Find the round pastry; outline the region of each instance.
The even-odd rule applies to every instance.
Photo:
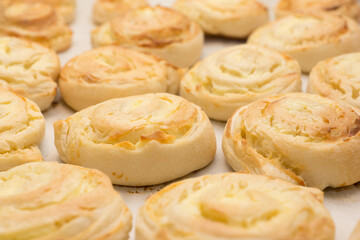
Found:
[[[313,69],[310,74],[309,82],[307,91],[310,93],[314,93],[340,101],[344,101],[356,107],[360,108],[360,70],[358,67],[360,63],[360,53],[354,53],[343,55],[328,59],[317,64]]]
[[[347,17],[324,12],[314,12],[310,13],[299,13],[282,18],[259,28],[249,37],[248,42],[254,44],[270,47],[290,55],[299,61],[302,71],[309,72],[318,62],[334,56],[346,53],[360,51],[360,26],[353,20]]]
[[[132,222],[132,215],[120,196],[114,189],[108,177],[99,171],[55,162],[47,162],[45,163],[30,163],[22,165],[0,174],[0,239],[52,240],[57,239],[96,240],[128,240]]]
[[[283,17],[291,14],[298,11],[326,11],[347,16],[354,19],[354,20],[359,21],[360,19],[360,3],[356,0],[280,0],[277,5],[275,11],[275,15],[278,17]]]
[[[159,192],[151,196],[139,211],[136,226],[136,240],[151,240],[155,239],[182,240],[186,239],[197,240],[285,239],[289,240],[308,239],[320,239],[327,240],[334,239],[335,227],[330,215],[323,205],[323,192],[317,189],[300,187],[279,179],[266,176],[259,176],[241,173],[225,173],[227,174],[212,175],[189,179],[169,185]]]
[[[223,149],[226,159],[235,171],[240,171],[244,170],[256,174],[264,174],[279,177],[292,182],[322,189],[328,187],[340,187],[350,185],[360,181],[360,158],[358,153],[360,149],[360,109],[317,95],[302,93],[290,93],[282,95],[273,96],[259,100],[238,110],[228,122],[226,126],[223,138]]]
[[[213,119],[225,121],[240,107],[267,96],[280,93],[301,91],[301,72],[299,64],[294,59],[269,48],[253,45],[239,45],[234,47],[226,48],[211,55],[195,65],[182,79],[180,88],[181,96],[202,107],[208,116]]]
[[[5,3],[5,6],[9,6],[15,2],[26,2],[32,4],[40,2],[43,3],[49,4],[56,9],[57,12],[62,16],[66,23],[70,23],[74,20],[75,14],[75,0],[1,0],[4,5]]]
[[[146,52],[151,53],[168,61],[172,64],[178,67],[188,67],[195,63],[201,56],[204,39],[202,30],[198,24],[181,14],[173,10],[158,6],[156,7],[147,7],[130,10],[109,22],[102,25],[92,31],[92,42],[94,47],[109,45],[119,45],[127,48],[131,48]]]
[[[216,150],[216,143],[214,130],[209,120],[203,111],[197,106],[177,96],[165,93],[148,94],[108,100],[97,105],[89,107],[71,116],[66,120],[54,122],[55,144],[58,150],[60,157],[64,162],[98,169],[108,174],[114,184],[133,186],[141,186],[157,184],[172,180],[204,167],[212,161]]]
[[[175,94],[178,92],[179,81],[183,74],[183,70],[174,67],[165,61],[156,57],[136,51],[115,46],[108,46],[95,49],[84,53],[70,60],[62,69],[59,84],[63,98],[67,104],[77,111],[89,106],[102,102],[109,99],[155,92],[169,92]]]
[[[352,233],[348,240],[359,240],[360,238],[360,223],[359,221]]]
[[[37,145],[40,143],[44,135],[45,129],[45,121],[38,106],[28,99],[18,96],[6,89],[0,88],[0,171],[5,171],[15,166],[29,162],[43,161],[40,151]],[[0,240],[1,238],[1,232],[0,234]]]
[[[59,16],[51,5],[39,2],[34,3],[22,2],[17,2],[5,7],[2,13],[0,24],[0,36],[14,36],[31,40],[42,44],[53,49],[58,52],[63,51],[69,48],[71,44],[71,39],[72,33],[69,27],[65,23],[61,16]]]
[[[39,44],[27,40],[11,37],[0,37],[0,86],[3,88],[7,88],[20,95],[28,98],[36,103],[42,111],[47,109],[55,98],[57,85],[56,82],[60,68],[60,63],[58,57],[54,51]]]
[[[266,7],[256,0],[225,0],[221,1],[215,0],[177,0],[174,5],[174,8],[200,24],[205,33],[215,35],[219,35],[236,38],[245,38],[254,30],[269,21],[268,11]]]
[[[146,0],[96,0],[95,5],[94,3],[93,14],[94,22],[97,24],[101,24],[105,23],[129,10],[148,6],[148,4]]]

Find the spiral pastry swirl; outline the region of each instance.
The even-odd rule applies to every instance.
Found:
[[[244,170],[256,174],[265,174],[279,177],[292,182],[322,189],[329,187],[338,187],[350,185],[360,181],[360,174],[357,170],[360,163],[360,159],[357,152],[360,147],[360,110],[347,104],[343,104],[321,96],[302,93],[289,93],[265,98],[239,109],[228,122],[225,129],[223,140],[223,148],[226,159],[235,171]]]
[[[70,60],[62,69],[59,83],[62,95],[67,104],[76,110],[80,110],[84,108],[113,98],[144,94],[154,92],[169,92],[175,94],[178,92],[179,82],[184,70],[174,67],[165,61],[153,56],[132,50],[114,46],[108,46],[95,49],[84,53]]]
[[[177,0],[173,7],[195,21],[199,23],[204,31],[209,34],[226,36],[236,38],[246,38],[254,30],[269,21],[268,11],[266,7],[256,0],[225,0],[221,1],[215,0]]]
[[[106,175],[96,170],[92,170],[70,165],[46,162],[47,163],[30,163],[22,165],[0,174],[0,239],[37,240],[69,239],[76,240],[108,240],[112,239],[127,240],[132,225],[130,212],[118,193],[114,189]]]
[[[55,97],[57,85],[56,83],[60,68],[60,63],[58,57],[54,51],[43,46],[27,40],[11,37],[0,37],[0,86],[8,89],[35,102],[39,106],[41,110],[46,110],[51,104]]]
[[[6,89],[0,88],[0,171],[4,171],[21,164],[29,162],[39,161],[43,160],[39,149],[37,145],[40,143],[44,135],[45,127],[45,120],[40,110],[36,104],[25,98],[18,96]]]
[[[276,6],[275,13],[277,17],[283,17],[291,14],[298,11],[326,11],[347,16],[354,19],[354,20],[359,21],[360,19],[360,5],[357,0],[280,0]]]
[[[328,212],[323,205],[323,193],[317,189],[301,187],[278,179],[266,176],[260,176],[241,173],[225,173],[227,174],[212,175],[189,179],[172,184],[150,197],[139,211],[136,226],[136,240],[166,239],[171,240],[214,240],[269,239],[285,239],[289,240],[302,239],[320,239],[325,240],[334,239],[334,224]]]
[[[148,6],[148,4],[146,0],[96,0],[95,5],[94,3],[93,14],[94,22],[97,24],[103,24],[107,22],[120,15],[129,10]]]
[[[256,44],[272,48],[288,54],[298,60],[303,71],[308,72],[320,61],[345,53],[360,51],[360,28],[355,21],[347,17],[319,11],[318,12],[298,13],[282,18],[257,29],[248,39],[248,43]]]
[[[31,3],[33,2],[16,2],[8,6],[2,4],[2,7],[0,19],[0,36],[13,36],[23,38],[37,42],[53,49],[57,52],[63,51],[69,48],[71,44],[71,39],[72,33],[69,27],[65,23],[63,19],[59,16],[51,5],[41,2]]]
[[[181,82],[181,96],[193,102],[202,107],[209,117],[218,120],[226,121],[239,107],[246,105],[256,100],[270,95],[289,92],[301,91],[301,72],[300,67],[297,61],[288,56],[271,49],[254,45],[240,45],[216,52],[195,65],[184,77]]]
[[[314,93],[340,101],[344,101],[356,107],[360,108],[360,71],[358,67],[360,63],[360,53],[353,53],[351,54],[347,54],[328,59],[317,64],[311,72],[307,91],[310,93]]]
[[[140,186],[157,184],[180,177],[205,166],[211,162],[216,150],[215,134],[209,119],[200,108],[177,96],[165,93],[155,93],[108,100],[102,103],[85,109],[71,116],[68,119],[54,123],[55,135],[55,143],[61,159],[68,163],[99,169],[109,175],[114,184]]]
[[[197,61],[200,57],[203,45],[203,32],[198,24],[181,14],[173,10],[158,6],[156,7],[147,7],[130,10],[109,22],[102,25],[92,31],[92,42],[94,47],[109,45],[118,45],[139,50],[150,53],[162,58],[179,67],[188,67]]]
[[[16,2],[24,2],[32,4],[37,3],[45,3],[51,5],[58,13],[58,14],[62,16],[66,23],[70,23],[74,20],[75,16],[75,0],[1,0],[2,2],[5,6],[9,6],[12,4]]]

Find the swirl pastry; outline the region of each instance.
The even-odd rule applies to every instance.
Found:
[[[66,120],[54,122],[55,143],[61,159],[65,162],[92,168],[97,168],[109,175],[114,184],[137,186],[153,185],[172,180],[204,167],[212,161],[216,150],[215,134],[211,124],[204,112],[197,106],[177,96],[165,93],[149,94],[113,99],[85,109],[71,116]]]
[[[127,48],[131,48],[146,52],[151,53],[168,61],[172,64],[178,67],[187,67],[193,64],[200,58],[203,46],[204,38],[202,30],[198,24],[179,13],[173,10],[158,6],[156,7],[147,7],[130,10],[109,22],[102,25],[92,31],[92,42],[94,47],[109,45],[119,45]]]
[[[226,159],[235,171],[240,171],[244,170],[256,174],[265,174],[282,178],[292,182],[322,189],[329,187],[340,187],[350,185],[360,181],[360,173],[358,169],[360,162],[358,151],[360,151],[360,110],[347,104],[342,104],[321,96],[302,93],[291,93],[264,98],[239,109],[227,123],[223,138],[223,149]]]
[[[150,55],[142,53],[132,50],[114,46],[108,46],[99,48],[86,52],[81,55],[74,58],[67,63],[61,71],[61,75],[59,83],[63,98],[67,104],[76,110],[80,110],[84,108],[113,98],[144,94],[154,92],[169,92],[175,94],[178,92],[179,81],[183,74],[183,70],[174,67],[165,61]]]
[[[45,129],[45,120],[40,110],[36,104],[25,98],[18,96],[6,89],[0,88],[0,171],[4,171],[18,165],[30,162],[41,161],[43,160],[39,149],[37,145],[40,143],[44,135]],[[1,232],[0,234],[0,240],[1,238]]]
[[[129,10],[148,6],[148,4],[146,0],[96,0],[96,1],[94,5],[93,14],[94,20],[96,24],[102,24],[107,22],[120,15]]]
[[[354,53],[350,54],[342,55],[321,62],[316,65],[311,72],[307,92],[314,93],[340,101],[344,101],[356,107],[360,108],[360,70],[358,67],[360,63],[360,53]]]
[[[334,224],[329,213],[323,206],[323,192],[317,189],[301,187],[278,179],[266,176],[259,176],[241,173],[225,173],[227,174],[212,175],[189,179],[172,184],[150,197],[139,211],[136,227],[136,240],[151,240],[156,239],[179,240],[202,240],[281,239],[291,240],[306,239],[329,240],[334,238]]]
[[[14,36],[31,40],[42,44],[53,49],[58,52],[64,51],[70,47],[72,33],[69,27],[65,23],[61,16],[59,16],[51,5],[40,2],[33,3],[27,2],[16,2],[4,8],[1,14],[0,29],[0,36]]]
[[[225,0],[221,1],[215,0],[177,0],[174,5],[174,8],[186,15],[201,25],[202,28],[206,33],[214,35],[219,35],[236,38],[245,38],[254,30],[269,21],[268,11],[266,7],[256,0]]]
[[[0,173],[0,239],[15,240],[50,240],[61,239],[84,240],[127,240],[132,223],[132,215],[120,196],[114,189],[108,177],[104,174],[96,170],[86,169],[81,167],[51,162],[45,163],[30,163],[19,166],[8,171]]]
[[[37,3],[39,2],[48,4],[55,8],[58,13],[62,16],[66,23],[70,23],[74,20],[75,14],[75,0],[1,0],[4,5],[7,6],[11,5],[15,2],[26,2],[32,4]]]
[[[291,14],[298,11],[317,11],[321,10],[344,15],[354,19],[354,20],[359,21],[360,19],[360,3],[356,0],[280,0],[276,6],[275,13],[277,17],[283,17]]]
[[[41,110],[46,110],[51,104],[55,97],[57,85],[55,82],[58,76],[60,68],[60,65],[58,57],[54,51],[34,42],[12,37],[0,37],[0,86],[8,89],[33,101],[39,106]]]
[[[184,77],[181,82],[180,92],[183,97],[193,102],[202,107],[209,117],[218,120],[226,121],[239,107],[246,105],[256,100],[273,94],[290,92],[301,91],[301,72],[299,64],[294,59],[269,48],[253,45],[240,45],[216,52],[195,65]]]
[[[299,13],[282,18],[259,28],[249,37],[248,42],[249,43],[270,47],[290,55],[299,61],[301,67],[304,72],[309,72],[319,61],[345,53],[360,51],[360,26],[353,20],[347,17],[324,12],[314,12],[310,13]]]

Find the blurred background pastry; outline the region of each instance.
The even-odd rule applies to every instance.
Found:
[[[138,50],[145,52],[151,53],[168,61],[172,64],[178,67],[188,67],[195,63],[200,58],[202,51],[204,39],[203,32],[200,26],[195,22],[186,17],[180,13],[168,8],[158,6],[156,7],[147,7],[130,10],[97,28],[92,31],[92,43],[94,47],[98,47],[108,45],[117,45]]]
[[[266,176],[259,176],[241,173],[227,173],[216,175],[209,175],[191,179],[187,179],[170,185],[148,198],[145,204],[139,211],[136,223],[136,240],[167,239],[171,240],[192,239],[200,240],[261,239],[285,239],[289,240],[304,239],[322,239],[333,240],[335,229],[334,224],[329,213],[323,206],[323,192],[317,189],[301,187],[278,179]]]
[[[108,177],[99,171],[71,165],[49,162],[45,163],[31,163],[22,165],[5,172],[0,173],[0,239],[40,239],[44,240],[65,239],[88,240],[109,240],[113,239],[128,240],[132,224],[132,219],[130,211],[125,204],[119,194],[114,189]]]
[[[88,51],[70,60],[62,69],[59,83],[62,95],[67,104],[77,111],[89,106],[102,102],[109,99],[155,92],[167,92],[175,94],[178,92],[179,82],[184,70],[175,67],[163,60],[154,56],[136,51],[115,46],[107,46]]]
[[[158,184],[178,178],[208,165],[213,159],[216,149],[215,133],[210,121],[202,110],[197,106],[180,97],[165,93],[149,94],[113,99],[104,102],[87,108],[75,114],[64,120],[55,122],[54,126],[55,134],[55,143],[61,159],[65,162],[101,170],[109,176],[114,184],[134,186],[142,186]]]
[[[240,107],[259,99],[270,95],[289,92],[301,92],[301,72],[300,67],[296,60],[286,55],[269,48],[253,45],[239,45],[234,47],[226,48],[214,53],[195,65],[184,77],[181,81],[181,96],[202,107],[209,117],[213,119],[225,121]]]
[[[316,95],[303,93],[287,93],[289,94],[277,95],[262,99],[239,109],[227,123],[223,138],[223,149],[226,159],[235,171],[246,171],[255,174],[264,174],[279,177],[294,183],[322,189],[329,187],[341,187],[351,185],[360,181],[360,174],[358,170],[360,166],[360,158],[358,154],[360,146],[360,109],[349,105]]]

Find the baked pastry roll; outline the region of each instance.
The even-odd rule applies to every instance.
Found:
[[[360,51],[360,26],[353,20],[347,17],[324,12],[314,12],[310,13],[298,13],[276,20],[276,21],[261,27],[254,31],[248,39],[248,43],[256,44],[273,48],[290,55],[299,61],[301,68],[303,72],[309,72],[318,62],[341,54]]]
[[[360,109],[316,95],[301,93],[288,93],[288,94],[273,96],[259,100],[238,110],[228,122],[225,128],[223,139],[223,149],[226,159],[235,171],[246,171],[256,174],[264,174],[279,177],[294,183],[322,189],[329,187],[340,187],[350,185],[360,181],[360,174],[358,167],[360,160],[358,152],[360,148]]]
[[[16,2],[26,2],[32,4],[37,3],[39,2],[48,4],[55,8],[58,13],[62,16],[66,23],[70,23],[74,20],[75,16],[75,6],[76,8],[75,0],[1,0],[4,5],[8,6]]]
[[[109,22],[102,25],[92,31],[92,42],[94,47],[98,47],[108,45],[119,45],[127,48],[131,48],[146,52],[151,53],[168,61],[172,64],[178,67],[187,67],[195,63],[201,56],[203,46],[204,38],[202,30],[198,24],[181,14],[171,9],[158,6],[156,7],[147,7],[130,10]]]
[[[236,38],[245,38],[254,30],[269,21],[268,11],[266,7],[256,0],[225,0],[221,1],[215,0],[177,0],[174,5],[174,8],[200,24],[205,33]]]
[[[301,91],[301,70],[299,65],[295,59],[271,49],[254,45],[239,45],[234,47],[226,48],[211,55],[195,65],[182,79],[180,88],[181,96],[202,107],[209,117],[218,120],[226,121],[239,107],[246,105],[256,100],[270,95],[289,92]]]
[[[0,86],[3,88],[7,88],[20,95],[28,98],[36,103],[42,111],[47,109],[55,98],[57,85],[56,83],[60,68],[59,58],[54,51],[39,44],[23,39],[12,37],[0,37]]]
[[[94,240],[100,239],[105,240],[115,239],[120,240],[127,240],[132,223],[131,213],[120,196],[114,189],[108,177],[99,171],[66,164],[61,164],[55,162],[31,163],[22,165],[0,174],[0,239],[15,239],[50,240],[59,239]]]
[[[65,120],[55,122],[54,126],[55,134],[55,144],[58,150],[60,157],[64,162],[98,169],[106,173],[111,179],[114,184],[137,186],[153,185],[172,180],[204,167],[212,161],[216,150],[216,142],[213,127],[204,112],[197,106],[177,96],[165,93],[148,94],[108,100],[97,105],[89,107],[71,116]]]
[[[150,240],[157,239],[178,240],[182,239],[201,240],[281,239],[293,240],[298,239],[334,239],[334,224],[329,213],[323,206],[323,192],[317,189],[297,186],[282,180],[266,176],[260,176],[241,173],[225,173],[227,174],[212,175],[189,179],[169,185],[159,192],[148,198],[145,204],[139,211],[136,224],[136,240]]]
[[[283,17],[291,14],[297,11],[326,11],[334,13],[339,14],[345,15],[357,21],[360,21],[360,3],[356,0],[280,0],[276,6],[275,13],[277,17]]]
[[[44,135],[45,129],[45,120],[40,110],[36,104],[25,98],[19,96],[5,89],[0,88],[0,171],[5,171],[15,166],[30,162],[43,161],[40,151],[37,145],[40,143]],[[0,239],[1,237],[1,229],[0,231]]]
[[[359,240],[360,238],[360,223],[359,221],[352,233],[348,240]]]
[[[109,99],[155,92],[169,92],[175,94],[178,92],[179,82],[184,70],[175,67],[163,60],[153,56],[132,50],[114,46],[108,46],[95,49],[84,53],[70,60],[62,69],[59,84],[63,98],[67,104],[77,111],[89,106],[102,102]]]
[[[96,0],[95,5],[94,3],[93,14],[94,22],[97,24],[101,24],[105,23],[131,9],[132,9],[149,6],[146,0]]]
[[[16,2],[8,6],[3,7],[0,18],[0,36],[14,36],[31,40],[42,44],[53,49],[58,52],[64,51],[70,47],[72,34],[71,30],[65,23],[61,16],[59,16],[51,5],[40,2],[33,3],[27,2]]]
[[[358,67],[360,63],[360,53],[354,53],[350,54],[347,54],[328,59],[317,64],[313,69],[310,74],[309,82],[307,91],[310,93],[314,93],[340,101],[344,101],[356,107],[360,108],[360,72]]]

